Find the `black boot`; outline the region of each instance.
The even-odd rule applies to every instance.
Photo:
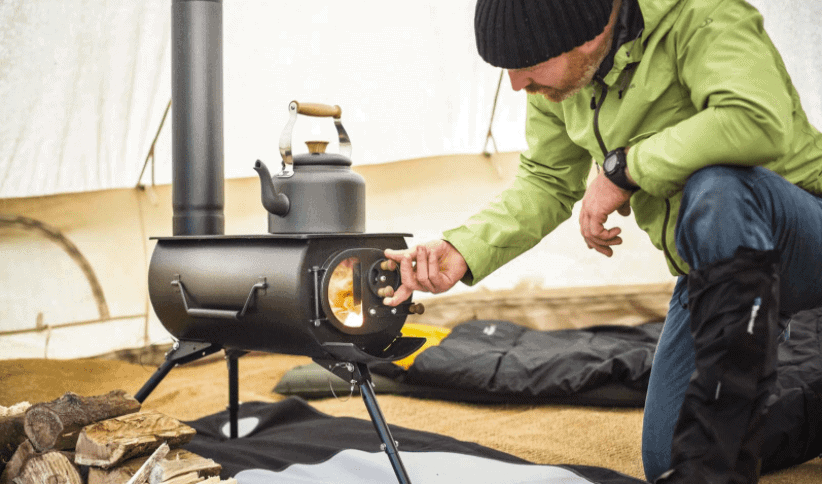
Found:
[[[776,392],[777,335],[779,304],[778,252],[739,248],[733,258],[721,261],[689,274],[689,304],[696,355],[696,370],[691,378],[674,432],[671,469],[655,482],[660,483],[749,484],[758,482],[761,465],[761,452],[764,434],[762,423],[767,413],[768,402]]]

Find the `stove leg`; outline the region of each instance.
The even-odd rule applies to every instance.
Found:
[[[363,363],[355,363],[357,370],[355,377],[368,412],[381,441],[383,442],[382,446],[390,461],[399,484],[410,484],[411,482],[398,453],[397,444],[392,435],[389,429],[386,421],[378,405],[371,380],[369,368]]]
[[[182,340],[176,342],[172,348],[165,356],[165,360],[139,391],[133,396],[138,402],[143,403],[150,394],[175,366],[191,362],[218,351],[223,348],[219,345],[209,343],[186,341]]]
[[[228,407],[230,423],[230,439],[234,439],[238,438],[238,421],[239,399],[239,381],[238,358],[246,354],[246,351],[238,350],[227,350],[225,355],[228,369],[229,399],[229,403]]]

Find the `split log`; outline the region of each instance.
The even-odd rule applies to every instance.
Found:
[[[159,474],[156,469],[168,453],[169,451],[169,447],[166,443],[162,443],[140,467],[136,473],[128,480],[127,484],[144,484],[148,481],[150,474],[154,480],[158,480],[157,475]]]
[[[132,397],[121,390],[116,390],[105,395],[85,397],[69,392],[54,401],[35,404],[26,411],[25,418],[25,432],[37,451],[42,452],[52,449],[73,449],[82,428],[95,422],[139,411],[141,404]]]
[[[196,472],[192,472],[181,475],[175,477],[168,480],[159,481],[162,484],[201,484],[203,480]]]
[[[220,465],[211,459],[203,457],[183,449],[172,449],[160,463],[161,473],[161,482],[186,474],[194,472],[201,478],[205,478],[219,475],[222,469]],[[141,456],[129,460],[120,465],[107,470],[95,467],[89,468],[88,484],[119,484],[126,483],[146,461],[149,457]]]
[[[12,480],[12,484],[83,484],[83,480],[78,470],[72,462],[70,457],[71,453],[56,451],[51,451],[31,456],[26,462],[22,472]]]
[[[13,479],[19,476],[29,458],[37,454],[31,443],[27,440],[26,439],[16,450],[0,475],[0,484],[11,484]]]
[[[6,407],[0,406],[0,472],[2,472],[5,466],[9,461],[19,446],[27,439],[24,430],[24,413],[31,405],[27,402],[22,402],[10,407]]]
[[[15,416],[0,417],[0,473],[12,457],[18,447],[26,441],[26,435],[24,431],[24,415],[20,414]]]
[[[171,447],[179,447],[189,442],[196,433],[194,429],[170,417],[155,411],[150,411],[116,417],[86,426],[77,438],[75,463],[108,469],[130,458],[151,453],[165,442]]]
[[[192,473],[176,477],[176,478],[158,483],[149,483],[152,484],[237,484],[236,479],[230,478],[226,480],[222,480],[217,476],[208,478],[204,480],[196,475],[196,473]]]

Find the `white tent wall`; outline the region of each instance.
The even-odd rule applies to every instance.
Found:
[[[325,0],[224,0],[223,5],[225,140],[225,176],[231,178],[250,176],[253,160],[277,161],[277,142],[291,99],[342,105],[343,121],[353,140],[358,165],[451,154],[482,152],[500,71],[484,63],[475,52],[473,29],[473,0],[392,4],[380,1],[332,2]],[[134,186],[158,124],[170,98],[170,0],[127,2],[116,0],[3,0],[0,9],[0,198],[30,196]],[[822,35],[818,26],[822,5],[818,0],[752,1],[766,17],[766,26],[783,54],[813,124],[822,125],[821,61]],[[512,91],[504,80],[494,121],[495,141],[500,152],[524,149],[524,95]],[[170,183],[170,136],[161,137],[155,151],[157,183]],[[294,135],[333,139],[332,123],[299,121]]]
[[[121,348],[171,341],[148,304],[146,274],[153,244],[147,237],[171,235],[170,177],[170,119],[158,135],[154,160],[157,185],[145,191],[134,188],[170,96],[170,1],[3,0],[0,4],[0,249],[0,358],[38,357],[65,358],[98,354]],[[492,128],[500,152],[489,159],[481,156],[500,71],[483,63],[476,54],[472,34],[473,0],[410,3],[399,10],[382,2],[224,1],[226,230],[227,234],[265,233],[266,223],[252,166],[255,159],[278,165],[277,142],[291,99],[342,105],[344,123],[353,141],[355,169],[366,177],[368,232],[413,232],[411,243],[425,241],[464,221],[510,183],[517,163],[516,151],[524,147],[524,97],[503,81]],[[625,231],[625,243],[610,260],[583,247],[575,215],[534,249],[487,278],[478,289],[510,289],[524,282],[541,287],[590,286],[671,282],[662,258],[630,219],[615,218]],[[811,122],[822,127],[822,28],[822,4],[816,0],[755,1],[797,87]],[[335,139],[331,121],[301,118],[294,132],[294,146],[308,139]],[[150,171],[141,180],[150,184]]]

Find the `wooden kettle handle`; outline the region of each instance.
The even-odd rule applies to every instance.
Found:
[[[294,101],[297,105],[297,113],[314,117],[332,117],[339,120],[341,117],[341,108],[337,105],[332,106],[330,105],[318,103],[302,103]]]

